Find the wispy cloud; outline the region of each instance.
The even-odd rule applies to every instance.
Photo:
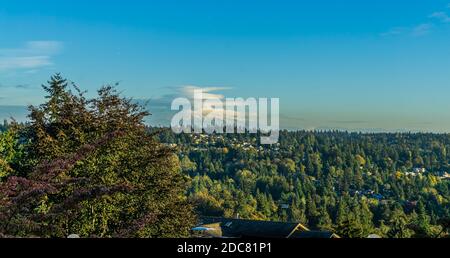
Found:
[[[202,87],[190,85],[186,85],[177,89],[179,91],[175,95],[186,98],[192,101],[192,103],[199,100],[203,101],[210,100],[214,100],[214,99],[223,101],[225,97],[223,94],[218,93],[218,91],[228,90],[231,88],[225,87]],[[202,110],[202,114],[205,115],[209,114],[213,112],[222,112],[227,115],[228,111],[223,107],[214,107],[203,102]],[[198,99],[199,95],[198,97],[195,93],[201,93],[201,99]],[[175,98],[171,98],[173,99],[168,99],[170,104]]]
[[[28,84],[18,84],[13,86],[15,87],[13,88],[20,89],[28,89],[32,88],[32,86]]]
[[[25,43],[23,47],[17,48],[0,48],[0,71],[15,70],[30,70],[34,71],[40,68],[53,65],[52,58],[62,50],[63,44],[58,41],[30,41]]]
[[[434,13],[429,16],[430,18],[434,18],[439,20],[444,23],[448,23],[450,22],[450,18],[448,14],[447,16],[447,13],[443,12],[436,12]]]
[[[34,87],[29,84],[21,84],[9,85],[9,84],[7,85],[0,83],[0,88],[6,88],[23,89],[29,89]]]
[[[360,120],[333,120],[328,122],[331,122],[329,123],[344,124],[359,124],[368,123],[368,121]]]
[[[195,92],[197,90],[202,92],[202,100],[204,101],[210,99],[218,99],[222,100],[226,97],[220,93],[222,91],[232,89],[228,87],[203,87],[192,85],[186,85],[179,87],[167,87],[164,89],[170,89],[169,93],[156,97],[152,98],[148,100],[137,100],[140,104],[145,103],[150,112],[155,113],[150,118],[152,124],[169,125],[172,117],[176,112],[171,110],[172,101],[178,98],[186,98],[192,102],[193,104],[196,99]],[[209,114],[213,111],[212,107],[205,105],[204,104],[202,112],[204,115]],[[218,108],[214,108],[215,111],[219,110]]]
[[[306,121],[306,119],[299,117],[290,116],[282,114],[280,114],[280,119],[287,121],[298,122],[302,122]]]
[[[408,28],[402,27],[394,27],[387,31],[380,34],[380,35],[385,37],[386,36],[393,36],[403,34],[407,31],[408,31]]]
[[[418,37],[426,35],[430,33],[433,27],[433,23],[423,23],[412,27],[395,27],[387,31],[380,34],[381,36],[386,37],[392,36],[407,35]]]
[[[48,56],[33,56],[29,57],[6,57],[0,58],[0,70],[19,69],[34,69],[46,66],[48,66],[53,64]]]
[[[389,36],[403,35],[407,34],[416,37],[422,36],[426,35],[430,33],[432,29],[436,24],[431,21],[430,20],[437,20],[442,23],[450,23],[450,16],[446,12],[442,11],[438,11],[431,14],[427,17],[429,20],[415,26],[401,27],[394,27],[387,31],[379,34],[384,37]],[[448,4],[446,8],[450,8],[450,4]]]
[[[201,113],[204,116],[222,116],[229,117],[234,116],[241,122],[247,119],[250,121],[255,121],[258,117],[258,113],[257,111],[253,113],[251,109],[241,113],[233,108],[229,109],[225,104],[226,96],[221,92],[232,89],[229,87],[203,87],[192,85],[186,85],[186,86],[170,88],[172,92],[159,97],[148,100],[146,104],[150,112],[157,111],[150,119],[154,125],[155,123],[159,124],[168,125],[172,117],[177,111],[171,110],[172,101],[178,98],[187,98],[191,103],[191,105],[195,105],[194,102],[201,100],[203,103]],[[221,106],[216,106],[212,103],[208,103],[208,100],[220,100],[225,105]],[[236,99],[236,106],[241,107],[246,106],[245,99],[242,103]],[[198,91],[202,93],[201,99],[194,93]],[[201,114],[193,112],[193,116],[198,116]],[[144,102],[142,100],[138,102]]]
[[[226,90],[227,90],[231,89],[227,87],[201,87],[190,85],[189,85],[181,87],[177,89],[180,95],[190,99],[194,99],[195,97],[195,92],[198,91],[202,93],[202,96],[203,100],[212,99],[223,99],[225,95],[214,93],[214,92]]]
[[[424,24],[420,24],[414,27],[411,32],[411,35],[417,37],[426,35],[430,32],[433,27],[433,24],[431,23],[422,23]]]

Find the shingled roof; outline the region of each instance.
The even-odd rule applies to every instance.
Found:
[[[221,231],[221,237],[253,237],[276,238],[289,238],[294,232],[303,231],[308,231],[309,229],[299,223],[289,222],[275,222],[267,221],[245,220],[241,219],[219,218],[214,218],[208,217],[202,219],[202,225],[208,227],[215,228]]]

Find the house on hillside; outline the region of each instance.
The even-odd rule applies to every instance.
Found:
[[[426,169],[425,168],[421,168],[415,167],[417,168],[413,168],[413,172],[417,174],[425,173],[426,171]]]
[[[450,173],[446,172],[440,172],[438,175],[441,180],[449,180],[450,178]]]
[[[312,231],[300,223],[290,222],[280,222],[262,221],[238,219],[206,217],[202,218],[198,226],[192,229],[194,236],[202,237],[227,238],[340,238],[336,234],[326,231]]]

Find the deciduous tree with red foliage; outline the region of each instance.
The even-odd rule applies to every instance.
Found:
[[[173,150],[161,144],[146,130],[143,120],[149,113],[129,99],[122,98],[112,86],[105,86],[98,91],[98,98],[87,99],[84,93],[57,74],[43,87],[48,94],[45,103],[37,107],[30,106],[30,122],[20,130],[20,138],[24,154],[20,164],[13,164],[16,169],[0,182],[0,233],[4,236],[35,237],[66,237],[70,234],[77,234],[83,237],[178,237],[187,236],[195,218],[192,207],[184,195],[186,180],[180,172],[179,161]],[[75,93],[69,89],[75,89]]]

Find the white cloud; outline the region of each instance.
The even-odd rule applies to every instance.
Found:
[[[204,101],[209,100],[213,100],[217,99],[218,100],[223,101],[225,97],[221,94],[213,93],[222,90],[227,90],[230,88],[224,87],[200,87],[191,85],[187,85],[176,89],[178,92],[174,95],[178,97],[183,97],[189,99],[192,103],[197,100],[201,100]],[[224,110],[224,108],[214,107],[206,105],[203,105],[202,113],[205,115],[210,113],[215,110],[220,112]],[[201,92],[201,99],[198,99],[195,93],[197,92]],[[168,95],[170,103],[174,99],[172,94],[172,100]]]
[[[30,69],[34,70],[34,71],[40,68],[53,65],[52,57],[57,54],[62,50],[62,43],[57,41],[30,41],[25,43],[23,47],[17,48],[0,48],[0,71]]]
[[[395,27],[386,32],[379,34],[384,37],[403,35],[410,35],[416,37],[423,36],[429,33],[433,27],[433,23],[423,23],[413,27]]]
[[[408,29],[404,27],[395,27],[386,32],[380,34],[380,35],[385,37],[386,36],[393,36],[403,34],[407,31],[408,31]]]
[[[180,93],[185,97],[193,100],[195,91],[201,91],[203,96],[203,100],[210,99],[221,99],[225,97],[221,94],[217,94],[211,93],[215,91],[226,90],[230,88],[222,87],[201,87],[190,85],[189,85],[179,88]]]
[[[450,17],[444,12],[436,12],[432,14],[428,17],[433,18],[435,18],[441,21],[441,22],[448,23],[450,22]]]
[[[228,87],[202,87],[191,85],[186,85],[186,86],[170,88],[172,92],[156,98],[150,99],[148,102],[148,107],[151,112],[155,110],[159,111],[155,113],[156,117],[151,118],[163,124],[167,124],[174,113],[171,109],[171,105],[172,101],[178,98],[187,98],[193,106],[195,101],[201,100],[194,95],[195,91],[201,91],[202,95],[201,99],[203,102],[201,113],[203,116],[217,114],[217,115],[222,114],[229,117],[235,115],[239,121],[243,121],[239,119],[251,119],[253,122],[259,114],[251,112],[246,112],[246,114],[241,113],[236,110],[227,109],[225,103],[226,97],[220,92],[232,89]],[[207,102],[209,100],[220,100],[224,105],[221,107],[216,107]],[[245,103],[237,102],[236,105],[245,105]],[[192,114],[197,117],[198,114]]]
[[[430,33],[432,28],[434,27],[433,23],[423,23],[413,27],[395,27],[387,31],[380,34],[380,36],[385,37],[397,36],[402,35],[411,35],[415,37],[418,37],[426,35]]]
[[[0,70],[21,69],[34,69],[46,66],[52,65],[52,63],[49,56],[31,56],[29,57],[6,57],[0,58]]]
[[[431,30],[433,26],[431,23],[425,23],[418,25],[412,29],[411,33],[412,35],[417,37],[418,36],[422,36],[428,34]]]
[[[393,36],[407,34],[411,35],[416,37],[425,35],[430,33],[432,28],[435,26],[432,22],[426,22],[413,27],[395,27],[383,33],[380,33],[380,36],[386,37],[387,36]],[[438,20],[443,23],[450,23],[450,17],[447,13],[442,11],[437,11],[439,12],[435,12],[428,16],[428,19],[433,19]],[[450,8],[450,4],[448,4],[446,8]]]

